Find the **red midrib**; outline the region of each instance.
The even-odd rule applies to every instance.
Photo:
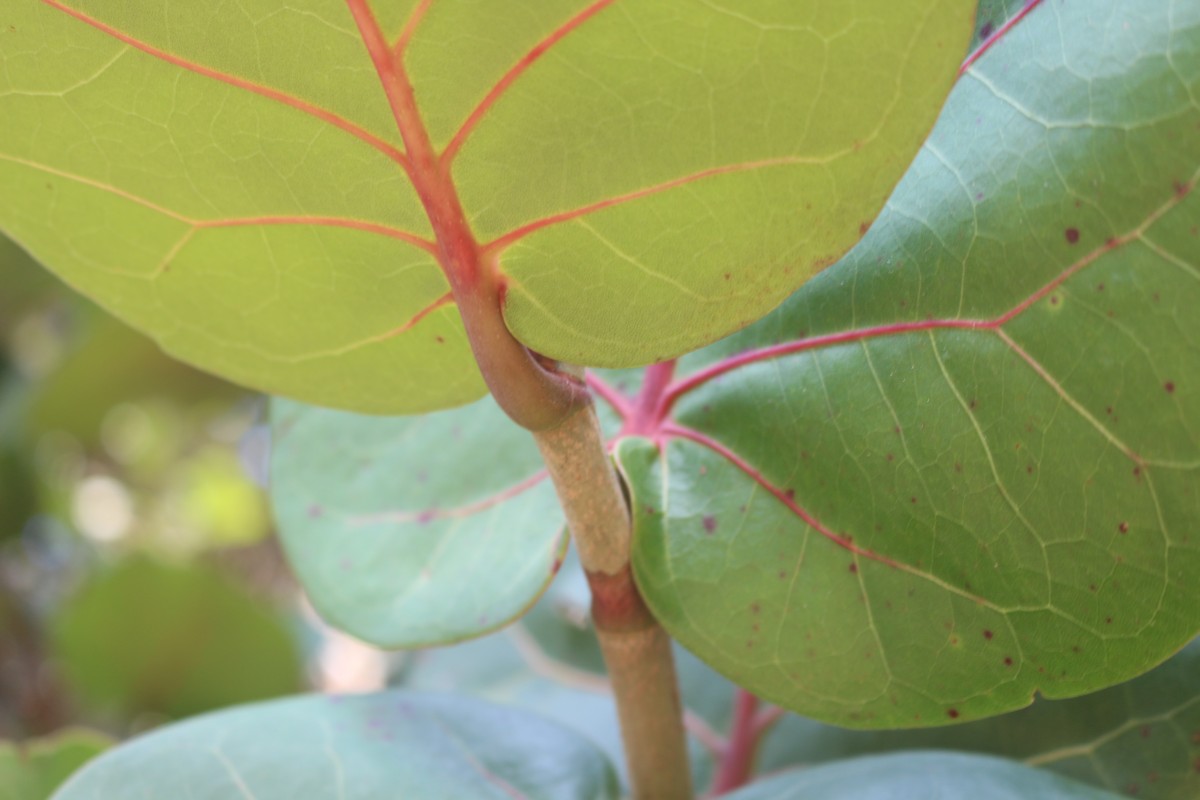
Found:
[[[1042,0],[1027,0],[1026,5],[984,40],[977,49],[966,58],[960,67],[959,75],[966,73],[968,69],[994,45],[998,42],[1031,11],[1040,4]]]
[[[481,269],[478,244],[470,228],[449,171],[435,150],[416,103],[414,92],[402,59],[389,44],[366,0],[346,0],[388,100],[410,164],[410,177],[434,230],[438,257],[448,280],[457,289],[471,285],[484,276]],[[411,26],[406,26],[406,34],[412,35]]]

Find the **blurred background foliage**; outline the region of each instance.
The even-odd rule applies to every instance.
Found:
[[[239,703],[312,689],[324,636],[303,607],[272,537],[263,490],[268,443],[261,398],[167,358],[155,345],[60,284],[11,242],[0,237],[0,800],[35,800],[109,742],[173,719]]]

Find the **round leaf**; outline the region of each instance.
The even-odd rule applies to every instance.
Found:
[[[1036,692],[1060,698],[1094,691],[1141,674],[1179,649],[1200,630],[1200,542],[1193,533],[1200,516],[1200,398],[1199,260],[1200,106],[1200,6],[1110,1],[1035,8],[967,69],[925,149],[860,248],[753,329],[683,363],[686,373],[662,398],[672,412],[644,439],[626,439],[617,451],[636,500],[636,573],[649,603],[678,640],[741,685],[807,715],[853,728],[959,723],[1027,705]]]
[[[390,692],[366,695],[295,698],[219,712],[172,725],[131,741],[89,764],[55,795],[55,800],[108,800],[114,796],[172,797],[185,786],[189,797],[201,800],[253,797],[257,800],[293,800],[298,797],[335,797],[345,800],[376,800],[381,797],[567,800],[606,800],[618,797],[611,767],[595,747],[571,732],[533,716],[495,706],[453,698]]]
[[[532,437],[507,419],[490,398],[466,408],[417,417],[389,418],[363,416],[276,399],[273,406],[272,500],[285,549],[314,606],[334,625],[372,643],[391,648],[450,642],[498,628],[525,611],[537,599],[557,570],[567,545],[563,516]]]
[[[498,270],[507,288],[505,317],[518,337],[540,353],[578,363],[641,364],[712,341],[760,316],[858,240],[932,124],[967,44],[974,4],[965,0],[870,0],[842,3],[569,0],[565,2],[404,2],[246,0],[234,6],[193,3],[153,9],[96,0],[23,2],[8,14],[0,41],[0,186],[0,228],[71,284],[156,339],[172,355],[256,388],[359,411],[405,413],[462,404],[484,393],[439,261],[466,239],[476,269]],[[385,89],[411,83],[418,111],[393,114]]]
[[[53,651],[72,687],[94,706],[131,712],[152,711],[175,716],[185,716],[229,704],[273,697],[296,690],[300,682],[300,659],[289,631],[263,605],[211,569],[197,566],[179,567],[133,558],[86,584],[57,614],[52,624]]]

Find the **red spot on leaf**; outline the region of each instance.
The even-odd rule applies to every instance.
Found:
[[[981,27],[979,33],[980,38],[984,38],[985,39],[991,35],[994,29],[993,23],[989,21],[984,23]]]
[[[420,524],[426,524],[435,518],[435,512],[432,510],[424,510],[418,514],[416,521]]]
[[[1171,381],[1164,382],[1164,388],[1166,392],[1170,394],[1174,392],[1176,388],[1175,384]]]
[[[795,490],[790,488],[785,491],[785,497],[789,500],[795,500]]]
[[[1007,666],[1011,667],[1013,664],[1013,659],[1010,657],[1005,657],[1003,663]]]
[[[708,534],[714,533],[717,527],[717,522],[714,516],[708,515],[703,518],[702,523],[705,530]]]
[[[443,336],[438,335],[434,338],[438,344],[444,344],[445,341]]]
[[[859,232],[860,236],[864,236],[869,230],[871,225],[870,221],[864,221],[860,223]]]
[[[323,507],[314,503],[307,508],[307,516],[313,519],[317,519],[322,517],[324,513]]]
[[[990,630],[986,629],[983,631],[983,635],[986,640],[991,640],[995,634]]]
[[[1118,524],[1118,529],[1120,533],[1124,534],[1128,533],[1129,529],[1129,524],[1125,521],[1123,521]]]
[[[1074,245],[1080,240],[1080,233],[1078,229],[1073,227],[1065,229],[1064,234],[1066,241],[1070,244]]]
[[[858,565],[855,563],[851,563],[848,568],[850,573],[858,573]]]
[[[957,709],[952,708],[947,711],[947,716],[952,719],[956,719],[961,715]]]
[[[1177,180],[1173,182],[1173,187],[1177,198],[1182,199],[1189,193],[1192,187],[1184,181]]]
[[[1151,729],[1148,725],[1146,726],[1142,726],[1140,730],[1140,736],[1143,738],[1149,738],[1151,734]]]

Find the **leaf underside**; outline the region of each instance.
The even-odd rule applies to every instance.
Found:
[[[490,397],[464,408],[415,417],[383,418],[317,408],[278,398],[273,401],[272,500],[281,538],[293,568],[314,605],[330,623],[376,645],[393,647],[452,642],[503,626],[533,603],[557,571],[567,545],[563,515],[532,438],[506,418]]]
[[[859,240],[930,126],[964,50],[974,5],[964,0],[882,0],[853,4],[760,0],[732,3],[616,0],[407,2],[242,0],[235,4],[183,3],[152,9],[100,0],[46,0],[16,4],[0,34],[0,186],[0,229],[75,287],[154,338],[173,355],[244,384],[315,403],[374,413],[408,413],[462,404],[484,394],[442,264],[429,191],[415,189],[402,124],[428,137],[462,205],[481,269],[497,270],[507,283],[506,320],[519,338],[538,352],[575,363],[628,366],[686,352],[755,320]],[[394,119],[382,84],[402,73],[413,84],[421,119]],[[390,55],[368,52],[374,35]]]
[[[631,486],[636,517],[635,569],[648,603],[676,638],[740,685],[808,716],[856,728],[946,724],[1022,708],[1035,695],[1070,697],[1129,679],[1173,654],[1200,629],[1194,586],[1200,584],[1200,482],[1200,316],[1200,192],[1200,7],[1192,3],[1098,3],[1037,6],[965,71],[927,145],[860,247],[753,328],[680,362],[679,376],[659,400],[660,420],[617,445],[616,455]]]

